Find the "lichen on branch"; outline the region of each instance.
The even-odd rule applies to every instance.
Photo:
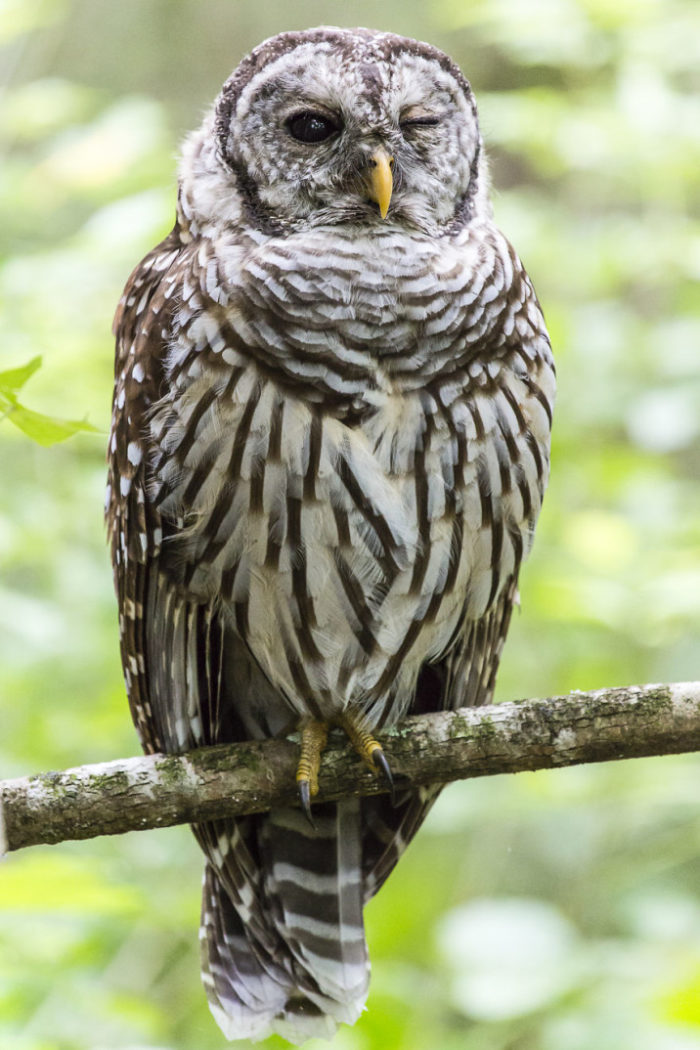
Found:
[[[700,750],[700,682],[615,688],[416,716],[377,736],[390,759],[398,789],[468,778],[589,763]],[[54,843],[264,811],[274,806],[296,804],[295,771],[299,745],[292,738],[209,747],[179,755],[142,756],[0,782],[0,849],[10,851],[42,843]],[[387,784],[361,764],[342,733],[332,733],[322,761],[318,801],[385,792]]]

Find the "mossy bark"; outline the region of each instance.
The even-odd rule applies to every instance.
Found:
[[[390,760],[397,788],[459,779],[604,761],[700,750],[700,682],[611,689],[414,717],[378,736]],[[295,778],[298,744],[288,739],[205,748],[178,756],[150,755],[0,782],[0,846],[9,851],[41,843],[51,843],[263,811],[273,806],[296,803]],[[386,791],[386,785],[361,763],[340,732],[332,732],[322,760],[318,801]]]

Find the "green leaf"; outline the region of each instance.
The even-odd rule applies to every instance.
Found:
[[[35,372],[40,368],[42,361],[41,356],[36,356],[30,360],[27,364],[20,367],[3,371],[0,371],[0,389],[3,393],[14,392],[20,389]]]
[[[42,414],[26,408],[15,401],[9,408],[5,417],[36,442],[42,446],[47,447],[70,437],[79,432],[99,432],[96,428],[86,421],[66,420]]]
[[[42,360],[41,356],[36,356],[23,366],[0,372],[0,419],[7,418],[28,436],[41,445],[46,447],[66,439],[81,431],[96,432],[98,430],[86,421],[68,420],[50,416],[26,408],[17,400],[16,393],[41,366]]]

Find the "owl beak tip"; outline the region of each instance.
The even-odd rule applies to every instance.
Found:
[[[370,169],[368,180],[368,198],[378,204],[381,219],[385,219],[388,211],[393,189],[393,176],[392,172],[393,158],[385,150],[380,148],[372,154],[369,161]]]

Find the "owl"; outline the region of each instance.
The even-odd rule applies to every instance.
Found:
[[[170,753],[215,744],[299,734],[298,805],[256,815],[201,823],[192,829],[206,857],[200,936],[203,980],[212,1011],[226,1037],[259,1039],[276,1032],[297,1044],[357,1020],[366,1001],[370,973],[362,909],[385,881],[440,791],[396,783],[394,793],[314,805],[321,754],[329,731],[342,735],[379,777],[391,781],[391,762],[374,735],[408,715],[489,702],[524,558],[529,553],[549,471],[549,439],[555,384],[552,356],[541,309],[523,265],[492,219],[487,170],[472,88],[455,64],[434,47],[388,33],[324,27],[274,36],[252,51],[234,71],[202,125],[183,145],[175,228],[132,272],[116,314],[116,375],[110,443],[107,516],[119,606],[123,667],[132,714],[145,751]]]

